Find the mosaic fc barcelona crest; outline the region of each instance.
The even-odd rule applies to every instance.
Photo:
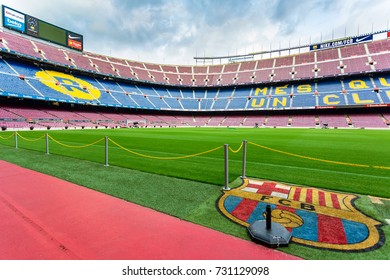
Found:
[[[235,222],[247,227],[253,222],[260,219],[265,219],[263,214],[267,204],[271,205],[272,211],[272,221],[282,224],[292,233],[292,241],[298,243],[318,248],[348,251],[368,250],[379,246],[381,239],[379,228],[381,223],[363,214],[354,207],[353,202],[357,197],[354,195],[325,191],[318,189],[284,184],[275,182],[244,179],[242,184],[239,188],[226,191],[218,201],[218,206],[222,213]]]

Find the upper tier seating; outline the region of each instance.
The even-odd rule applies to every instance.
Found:
[[[14,97],[52,101],[119,107],[165,110],[206,110],[210,111],[225,110],[257,110],[290,109],[310,109],[320,107],[358,106],[373,106],[390,104],[390,74],[377,74],[370,77],[359,77],[327,80],[278,83],[273,85],[268,85],[233,87],[220,86],[216,88],[197,88],[169,87],[146,84],[142,85],[132,84],[125,81],[116,81],[79,74],[75,75],[54,71],[48,71],[36,65],[24,63],[15,60],[2,58],[0,62],[0,95]]]
[[[293,79],[332,77],[339,75],[389,69],[390,53],[390,40],[377,41],[331,49],[321,50],[307,53],[295,54],[282,57],[261,59],[256,61],[248,61],[223,65],[197,66],[163,65],[133,61],[86,52],[81,53],[46,43],[39,42],[32,38],[25,37],[6,30],[0,30],[0,46],[5,51],[11,51],[41,60],[49,61],[58,64],[98,73],[154,83],[189,86],[216,86],[259,83],[277,81],[289,81]]]

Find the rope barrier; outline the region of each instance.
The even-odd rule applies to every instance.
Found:
[[[301,155],[283,151],[275,149],[265,146],[257,144],[252,142],[247,142],[250,144],[261,148],[264,149],[279,153],[291,156],[302,158],[309,160],[317,161],[334,164],[350,166],[358,167],[362,167],[366,168],[370,167],[369,165],[357,164],[341,162],[329,160],[322,159],[311,157]]]
[[[52,137],[53,136],[48,135],[48,137],[56,143],[62,146],[69,148],[85,148],[96,144],[104,140],[104,138],[102,138],[92,143],[84,145],[78,146],[68,145],[60,142]]]
[[[175,160],[195,157],[214,152],[218,150],[223,148],[225,146],[221,146],[205,151],[189,155],[177,156],[172,156],[164,157],[154,156],[143,154],[127,148],[121,145],[113,140],[109,138],[102,138],[92,143],[87,144],[79,146],[65,144],[57,140],[51,136],[47,134],[48,138],[59,145],[69,148],[73,148],[78,149],[85,148],[96,144],[106,139],[106,150],[108,147],[107,140],[116,146],[125,151],[132,154],[142,157],[151,159],[164,160]],[[263,149],[282,154],[286,155],[300,158],[308,160],[317,161],[326,163],[349,166],[367,168],[373,168],[385,170],[390,170],[390,167],[386,166],[373,166],[362,164],[357,164],[330,160],[306,156],[289,152],[284,151],[272,148],[252,142],[247,142],[247,143],[257,147]],[[5,140],[15,137],[15,144],[17,148],[17,136],[26,141],[31,142],[35,142],[43,139],[47,135],[42,135],[42,136],[36,139],[30,139],[25,137],[21,135],[17,132],[15,132],[10,135],[6,137],[0,136],[0,139]],[[234,151],[228,144],[227,146],[229,150],[233,153],[237,153],[243,149],[244,142],[242,142],[238,149]],[[245,171],[243,171],[243,175],[245,178]],[[247,160],[244,158],[243,162]],[[47,148],[48,151],[48,145]]]
[[[229,150],[233,153],[237,153],[241,150],[243,146],[243,141],[240,146],[237,150],[233,150],[229,145]]]
[[[17,132],[15,133],[22,139],[28,142],[35,142],[40,140],[46,136],[44,135],[43,135],[40,137],[36,139],[29,139],[25,137],[24,137]]]
[[[382,166],[373,166],[373,168],[380,169],[390,170],[390,167]]]
[[[4,137],[0,136],[1,139],[3,140],[7,140],[11,138],[15,135],[15,132],[13,133],[7,137]]]
[[[216,148],[206,151],[194,154],[182,156],[172,157],[161,157],[153,156],[142,154],[126,148],[109,138],[108,140],[115,145],[120,148],[128,152],[138,156],[152,159],[167,160],[172,160],[189,158],[198,156],[213,152],[222,148],[224,147],[222,146],[220,146]]]

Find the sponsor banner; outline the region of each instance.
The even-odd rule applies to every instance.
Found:
[[[67,32],[67,43],[68,47],[79,50],[83,51],[83,36],[75,33],[69,32]]]
[[[83,51],[83,36],[56,26],[29,15],[20,12],[11,8],[2,5],[2,9],[3,15],[2,17],[3,21],[3,26],[10,29],[38,38],[51,42],[80,51]]]
[[[363,105],[366,107],[388,107],[390,104],[365,104],[367,105]]]
[[[26,16],[26,32],[27,34],[32,36],[37,37],[39,36],[39,21],[37,18],[27,15]]]
[[[16,30],[21,32],[25,32],[25,15],[17,11],[4,6],[3,7],[3,23],[4,27],[5,27]]]
[[[315,109],[332,109],[336,108],[336,106],[315,106]]]
[[[388,32],[387,33],[387,37],[390,38],[390,31]]]
[[[373,40],[373,36],[371,33],[370,35],[366,35],[342,39],[330,41],[319,44],[311,45],[310,47],[310,51],[326,49],[332,48],[345,46],[349,45],[356,44]]]

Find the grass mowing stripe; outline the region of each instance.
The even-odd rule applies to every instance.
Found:
[[[331,132],[308,130],[241,130],[227,131],[223,129],[189,129],[188,131],[178,130],[170,130],[160,131],[154,130],[132,131],[128,130],[102,131],[76,131],[69,134],[65,131],[56,133],[63,139],[87,143],[106,134],[124,144],[129,142],[133,146],[153,150],[176,153],[189,153],[197,147],[204,148],[227,142],[238,147],[242,139],[247,138],[252,141],[294,153],[315,156],[326,153],[326,158],[343,161],[366,162],[371,165],[386,165],[385,160],[390,153],[387,134],[380,132],[366,132],[356,131],[352,132],[336,131]],[[306,163],[302,161],[265,152],[260,152],[255,155],[249,151],[248,158],[248,175],[310,186],[316,186],[351,192],[368,193],[386,197],[389,183],[386,170],[365,170],[363,176],[356,176],[357,169],[336,167],[325,163],[318,164]],[[139,184],[141,189],[133,188],[120,190],[116,189],[127,185],[126,177],[119,181],[108,174],[103,177],[87,176],[80,171],[100,173],[100,169],[93,170],[95,165],[83,162],[78,165],[76,159],[71,163],[76,165],[78,174],[71,174],[92,187],[97,179],[107,183],[106,191],[116,195],[124,191],[129,199],[153,207],[162,201],[155,201],[162,197],[165,204],[161,204],[161,211],[187,219],[247,239],[246,229],[238,227],[223,218],[215,209],[215,202],[219,195],[219,186],[215,187],[215,193],[211,193],[196,206],[190,209],[186,205],[191,203],[191,192],[202,191],[202,187],[183,194],[164,185],[160,185],[158,180],[148,181],[158,187],[150,194],[150,187]],[[160,172],[170,176],[183,177],[216,183],[221,181],[222,166],[217,163],[222,163],[222,155],[219,162],[217,157],[197,158],[189,160],[181,160],[171,165],[162,162],[147,160],[129,156],[115,150],[110,153],[110,165],[115,164],[155,172]],[[325,252],[292,244],[286,251],[311,259],[343,259],[358,258],[369,259],[373,258],[389,259],[389,245],[374,252],[355,255],[344,253]],[[52,148],[55,152],[102,162],[103,150],[103,145],[70,153],[70,149]],[[230,158],[230,174],[233,179],[241,172],[241,154]],[[389,212],[382,209],[374,211],[368,203],[359,208],[382,221],[382,216]],[[73,170],[58,171],[67,179],[72,176],[66,174]],[[21,147],[34,147],[24,143]],[[384,227],[385,233],[388,236],[388,227]],[[38,157],[32,161],[39,162]],[[56,158],[62,161],[63,157]],[[366,177],[371,175],[377,177]]]
[[[366,174],[357,173],[351,172],[339,171],[329,170],[317,168],[300,167],[294,166],[284,165],[278,164],[274,164],[259,162],[247,162],[247,164],[261,165],[265,165],[284,168],[284,167],[292,169],[303,170],[315,171],[328,173],[332,174],[334,173],[346,175],[351,175],[363,177],[367,177],[385,179],[389,180],[389,177]],[[231,160],[231,161],[235,161],[234,160]],[[236,161],[238,161],[239,160],[235,160]]]
[[[61,141],[87,143],[104,136],[110,137],[125,147],[131,146],[141,153],[159,155],[188,155],[226,143],[235,148],[239,147],[243,139],[281,150],[310,157],[322,157],[333,161],[362,163],[372,166],[387,166],[385,159],[390,157],[390,148],[387,144],[390,139],[388,131],[333,130],[296,129],[292,130],[272,129],[258,129],[192,128],[176,129],[102,130],[50,131],[51,136]],[[326,187],[330,185],[335,189],[342,191],[362,193],[383,197],[390,197],[390,173],[388,169],[370,168],[361,171],[358,167],[342,166],[336,166],[329,163],[309,161],[255,148],[248,148],[248,172],[251,176],[316,187]],[[110,143],[109,152],[109,159],[110,165],[114,165],[219,185],[223,185],[223,153],[210,154],[183,160],[172,161],[168,164],[159,160],[142,159],[137,156],[132,156],[113,148]],[[99,162],[104,162],[104,145],[95,146],[85,149],[72,150],[51,145],[50,152]],[[241,174],[241,153],[229,155],[229,164],[230,176],[234,179]],[[45,146],[39,147],[21,142],[20,147],[43,151]],[[42,132],[29,131],[22,134],[32,138],[41,136]],[[4,141],[12,145],[12,140]],[[263,162],[267,165],[256,164]]]

